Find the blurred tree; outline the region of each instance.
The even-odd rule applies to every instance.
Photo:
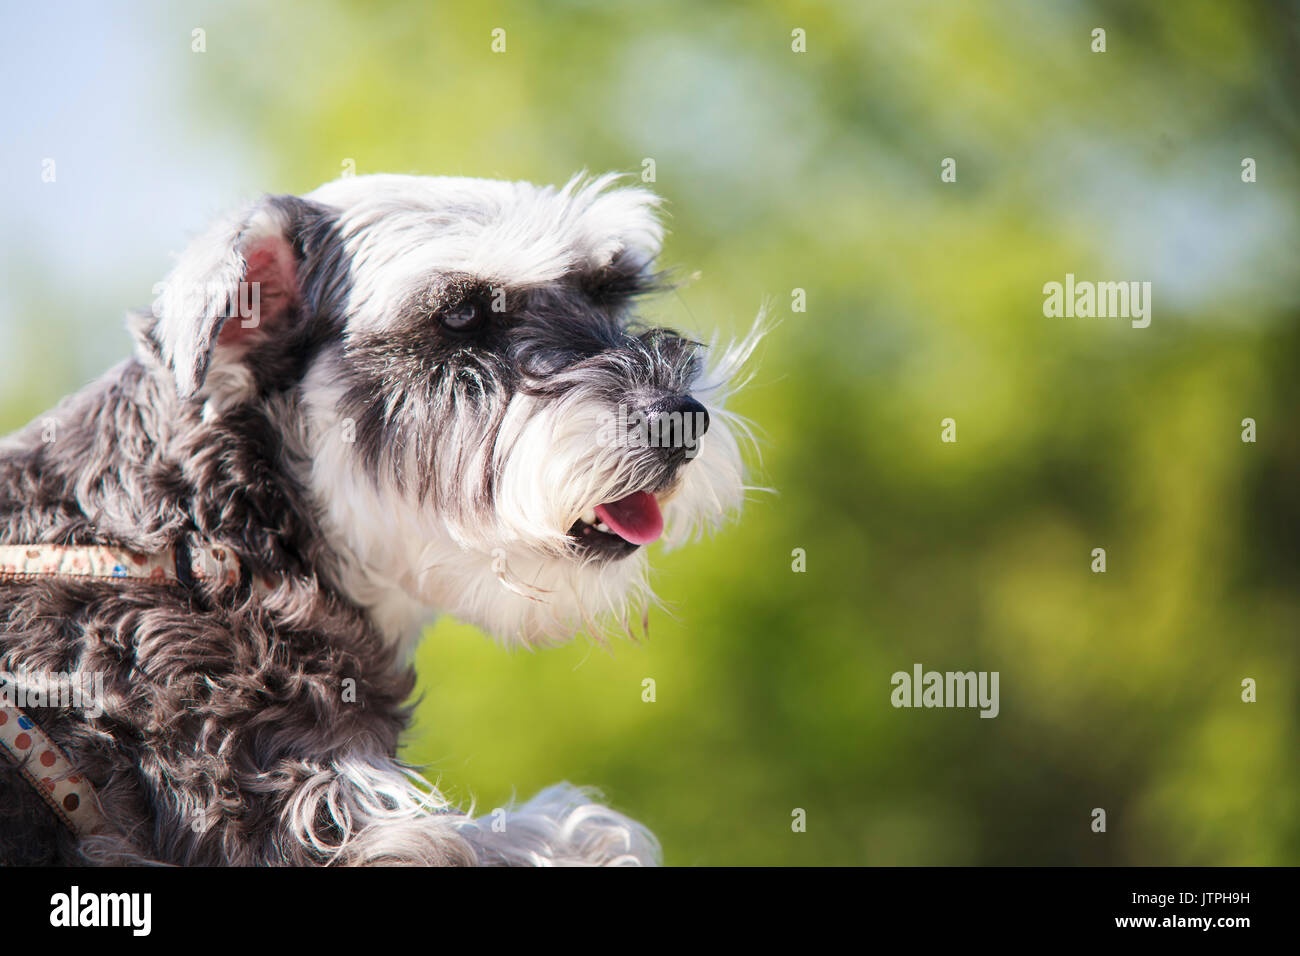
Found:
[[[506,655],[466,627],[442,621],[419,651],[422,698],[407,754],[484,809],[562,778],[595,785],[662,836],[669,863],[1295,864],[1300,857],[1297,662],[1297,374],[1295,14],[1264,3],[713,4],[354,3],[225,6],[211,19],[202,71],[177,61],[207,105],[197,119],[213,137],[251,136],[277,166],[276,190],[303,191],[348,169],[565,181],[577,169],[654,170],[672,230],[664,260],[688,278],[676,294],[648,306],[653,319],[700,332],[743,329],[765,298],[781,318],[737,407],[759,425],[764,453],[744,519],[709,542],[657,557],[659,591],[675,610],[653,613],[649,641]],[[919,662],[929,669],[999,671],[1001,714],[892,708],[890,674]],[[1043,286],[1070,273],[1087,280],[1153,282],[1152,324],[1043,316]],[[1240,700],[1244,677],[1259,680],[1258,702]],[[1240,441],[1241,419],[1258,422],[1258,442]],[[958,442],[939,441],[943,418],[956,420]],[[1091,52],[1091,30],[1107,29],[1107,52]],[[1242,158],[1256,160],[1257,182],[1241,181]],[[1092,809],[1106,809],[1107,832],[1092,832]],[[790,311],[794,288],[806,290],[806,311]],[[1090,569],[1096,547],[1106,548],[1106,572]],[[656,680],[656,702],[642,701],[643,679]],[[791,830],[795,809],[806,810],[806,833]],[[792,50],[793,29],[805,30],[806,53]],[[806,571],[792,571],[793,549],[805,550]]]

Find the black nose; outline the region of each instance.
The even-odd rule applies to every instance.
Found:
[[[698,453],[698,443],[709,427],[709,415],[704,406],[690,395],[672,395],[659,400],[647,407],[645,412],[652,445],[665,450],[672,459],[679,461]]]

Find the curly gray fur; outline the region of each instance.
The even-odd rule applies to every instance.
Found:
[[[555,191],[514,184],[377,177],[325,187],[316,198],[271,197],[216,225],[183,256],[155,310],[131,317],[137,355],[0,445],[0,543],[105,544],[148,554],[196,542],[228,548],[269,590],[142,582],[0,581],[0,671],[97,674],[103,676],[102,714],[49,706],[32,715],[93,784],[109,824],[102,834],[79,841],[67,833],[15,769],[0,762],[0,864],[135,863],[268,865],[642,863],[657,861],[659,847],[644,828],[563,785],[504,816],[480,821],[452,806],[395,758],[414,682],[405,644],[393,638],[412,589],[432,582],[427,603],[509,636],[544,643],[590,615],[586,605],[547,616],[535,610],[546,590],[513,583],[516,567],[614,603],[640,589],[645,558],[597,560],[570,554],[568,523],[587,506],[645,489],[670,499],[688,524],[711,519],[740,496],[738,463],[718,398],[708,451],[692,464],[655,450],[588,449],[565,417],[710,388],[697,345],[666,329],[630,329],[626,306],[656,281],[649,269],[660,236],[649,193],[605,190],[610,180]],[[348,488],[435,524],[439,559],[400,588],[357,553],[383,530],[338,525],[351,518]],[[223,350],[223,329],[238,287],[256,266],[271,275],[272,328],[254,332],[251,347]],[[471,344],[435,321],[440,309],[499,290],[503,310]],[[451,236],[437,249],[450,265],[433,265],[413,283],[387,281],[420,237]],[[534,502],[528,480],[546,453],[578,474]],[[337,415],[356,425],[355,446],[329,447]],[[291,261],[286,290],[273,286],[283,256]],[[404,542],[418,564],[425,539]]]

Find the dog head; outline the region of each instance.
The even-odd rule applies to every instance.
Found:
[[[554,188],[486,180],[384,176],[342,178],[304,197],[271,197],[218,224],[188,249],[161,290],[150,335],[157,361],[185,400],[203,402],[209,417],[252,401],[287,410],[276,420],[304,446],[302,480],[322,516],[345,589],[391,633],[410,631],[424,608],[452,614],[510,642],[544,643],[629,622],[629,614],[649,599],[645,547],[660,538],[679,543],[739,506],[743,493],[738,420],[723,407],[735,375],[753,349],[753,337],[719,352],[669,329],[642,326],[633,315],[638,299],[658,286],[654,265],[662,237],[655,195],[605,178]]]

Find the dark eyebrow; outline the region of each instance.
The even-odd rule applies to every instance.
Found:
[[[580,273],[578,277],[578,285],[587,296],[599,304],[614,304],[633,297],[656,291],[662,286],[661,274],[650,271],[646,263],[638,257],[626,252],[620,252],[607,264],[599,268]]]
[[[435,283],[420,286],[411,292],[407,297],[403,312],[417,317],[430,315],[450,306],[453,306],[470,297],[490,295],[493,287],[484,280],[473,275],[458,273],[451,273],[440,277]]]

